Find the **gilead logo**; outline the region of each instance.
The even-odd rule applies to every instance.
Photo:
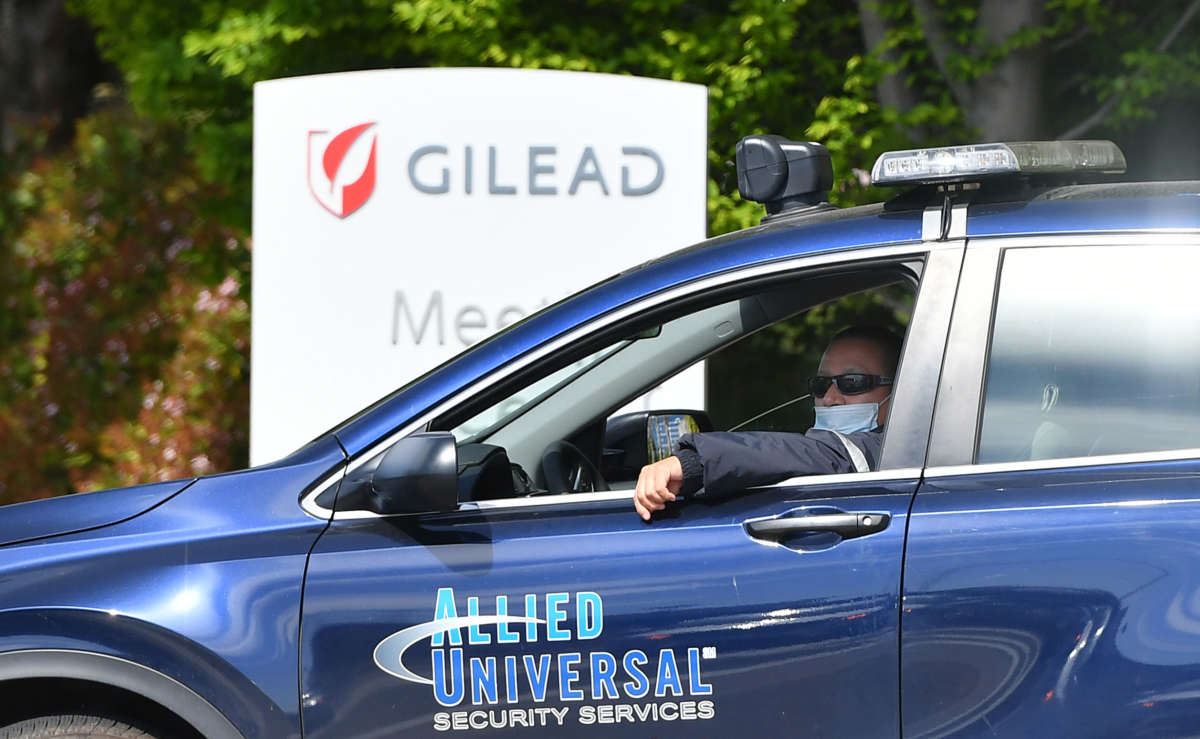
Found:
[[[597,146],[584,145],[578,155],[549,144],[502,150],[491,144],[477,152],[475,146],[450,147],[442,144],[416,145],[407,155],[407,180],[412,189],[425,196],[440,196],[453,192],[465,195],[510,196],[565,196],[638,197],[650,195],[661,189],[667,172],[662,158],[652,147],[621,145],[619,156],[615,151],[598,153]],[[324,129],[308,131],[307,176],[311,194],[326,210],[342,219],[359,210],[372,195],[376,184],[377,132],[370,130],[377,124],[372,120],[335,133]]]
[[[376,667],[396,678],[428,687],[440,708],[431,717],[435,732],[507,728],[710,720],[716,716],[715,688],[703,678],[702,668],[717,657],[713,646],[629,644],[621,651],[606,650],[604,601],[598,593],[588,591],[466,597],[465,616],[453,588],[443,587],[436,592],[431,620],[398,630],[377,643],[373,656]]]
[[[315,199],[328,211],[339,218],[345,218],[363,206],[374,191],[376,180],[377,133],[365,134],[376,122],[364,122],[334,134],[324,130],[310,130],[308,134],[307,171],[309,188]]]

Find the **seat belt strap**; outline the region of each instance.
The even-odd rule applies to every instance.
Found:
[[[863,452],[844,434],[835,430],[827,429],[837,437],[844,447],[854,467],[856,472],[870,472],[870,467]]]

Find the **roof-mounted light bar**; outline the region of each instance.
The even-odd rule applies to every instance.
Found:
[[[877,159],[871,174],[872,184],[878,186],[972,182],[999,176],[1024,175],[1053,175],[1093,173],[1123,173],[1126,168],[1125,156],[1113,142],[1104,140],[1019,142],[995,143],[886,152]]]

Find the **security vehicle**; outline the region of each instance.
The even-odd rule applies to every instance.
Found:
[[[483,342],[275,463],[241,472],[15,505],[0,511],[0,697],[0,737],[76,736],[238,737],[527,736],[1158,736],[1196,733],[1200,719],[1200,429],[1200,182],[1119,182],[1125,158],[1110,142],[1006,143],[884,153],[873,168],[875,184],[901,188],[888,203],[845,209],[830,207],[831,159],[820,145],[759,135],[739,144],[739,187],[768,211],[762,225],[713,239],[605,280]],[[899,291],[908,319],[880,460],[873,471],[799,477],[718,500],[680,499],[645,523],[632,510],[633,480],[688,429],[730,428],[704,408],[621,409],[666,378],[821,305],[874,290]],[[739,391],[709,387],[710,399]],[[744,376],[739,386],[775,384]]]

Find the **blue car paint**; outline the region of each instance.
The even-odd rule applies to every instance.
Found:
[[[327,523],[302,512],[296,501],[312,482],[338,467],[345,457],[337,443],[327,438],[272,466],[202,479],[148,513],[105,528],[42,540],[21,546],[0,548],[0,654],[26,649],[62,649],[113,655],[151,668],[192,688],[249,737],[300,737],[296,673],[299,657],[300,600],[306,556]],[[64,518],[88,496],[61,499]]]
[[[1200,229],[1200,194],[1183,194],[1145,198],[1121,198],[992,204],[972,206],[967,224],[967,237],[975,237],[1059,233],[1115,232],[1152,229]]]
[[[50,499],[27,502],[6,507],[0,519],[0,546],[103,527],[138,515],[170,498],[190,485],[195,480],[182,480],[143,485],[120,489],[100,491],[72,496],[68,505],[64,505],[62,499]]]
[[[684,695],[608,698],[604,703],[640,704],[708,700],[714,704],[714,719],[580,725],[578,709],[547,730],[552,736],[776,736],[785,725],[811,736],[898,736],[898,603],[905,518],[917,481],[874,485],[833,485],[764,491],[723,501],[682,506],[649,527],[631,513],[628,500],[482,512],[457,512],[338,523],[321,539],[310,562],[305,594],[302,678],[306,736],[325,737],[436,733],[435,714],[536,706],[527,677],[517,668],[518,700],[513,704],[500,686],[497,704],[438,705],[431,687],[399,679],[370,664],[376,644],[398,630],[432,620],[438,588],[453,587],[461,615],[470,597],[478,597],[480,613],[494,613],[497,594],[509,598],[509,613],[521,613],[524,594],[594,592],[603,602],[603,630],[597,638],[547,642],[543,631],[533,643],[498,644],[494,627],[483,627],[492,644],[465,647],[465,660],[495,658],[501,666],[506,656],[580,654],[582,702],[561,698],[553,662],[546,704],[573,707],[594,704],[587,655],[601,649],[620,659],[631,650],[673,650],[681,663],[689,647],[715,647],[716,657],[702,660],[701,681],[712,686],[709,695],[691,695],[684,666]],[[894,517],[887,530],[834,545],[821,539],[790,543],[795,549],[754,541],[743,527],[746,519],[835,509],[886,512]],[[431,647],[417,644],[407,652],[406,663],[417,673],[430,674]],[[488,729],[489,735],[516,736],[527,728]]]
[[[428,717],[411,718],[406,702],[429,701],[428,689],[403,683],[368,664],[361,652],[398,629],[430,619],[437,583],[451,579],[464,597],[526,592],[532,587],[520,574],[547,547],[558,547],[574,571],[539,573],[544,589],[604,589],[609,633],[624,647],[648,641],[683,646],[691,628],[710,634],[718,655],[706,675],[743,733],[777,734],[780,724],[834,734],[923,735],[951,726],[965,734],[1158,735],[1191,732],[1197,710],[1198,554],[1189,531],[1197,524],[1196,462],[936,478],[923,483],[907,519],[911,487],[850,499],[798,490],[768,502],[759,494],[715,505],[687,505],[652,525],[676,546],[651,552],[626,502],[562,506],[540,513],[458,513],[398,520],[329,523],[301,511],[299,496],[357,454],[443,398],[569,329],[648,294],[748,264],[919,239],[921,213],[874,210],[792,230],[777,225],[719,239],[611,279],[483,344],[290,456],[268,467],[210,478],[59,499],[0,510],[0,611],[0,655],[26,649],[61,649],[117,656],[147,666],[189,686],[249,736],[289,737],[309,734],[376,733],[372,715],[429,731]],[[1184,193],[1171,197],[972,206],[966,229],[969,236],[1200,228],[1200,199]],[[745,541],[744,519],[818,504],[887,510],[896,517],[885,532],[814,553],[772,549]],[[819,679],[769,660],[813,659],[839,674],[866,673],[854,692],[827,694]],[[831,567],[814,589],[790,593],[780,587],[782,564]],[[645,566],[645,554],[670,554],[669,578]],[[622,569],[600,556],[613,548],[641,555]],[[732,556],[720,562],[706,533],[719,537]],[[908,525],[902,609],[898,567]],[[685,724],[658,723],[653,731],[687,733]],[[391,574],[367,567],[381,559],[394,565]],[[356,585],[385,595],[372,603]],[[787,698],[767,692],[781,685],[791,688]],[[758,596],[781,607],[764,613]],[[303,572],[315,544],[306,590]]]
[[[901,675],[905,737],[935,736],[954,728],[957,736],[1161,736],[1192,732],[1200,709],[1200,548],[1200,462],[1183,461],[958,476],[928,480],[917,495],[910,520],[906,562]]]

